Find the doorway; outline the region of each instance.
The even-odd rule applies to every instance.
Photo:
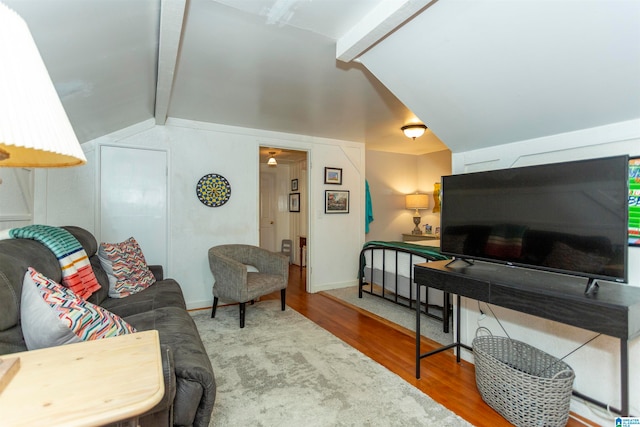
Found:
[[[303,273],[307,274],[307,245],[300,245],[308,240],[308,173],[307,169],[308,161],[308,152],[297,150],[260,146],[260,196],[259,205],[260,231],[260,247],[280,253],[283,240],[290,240],[292,244],[292,263],[301,267],[305,267]],[[276,165],[268,165],[268,159],[274,157]]]

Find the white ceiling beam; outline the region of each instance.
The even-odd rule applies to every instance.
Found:
[[[186,0],[161,0],[158,62],[155,113],[156,124],[161,125],[165,124],[167,117],[176,67],[186,7]]]
[[[413,16],[437,0],[400,0],[390,1],[386,0],[381,2],[356,25],[337,41],[336,48],[336,58],[341,61],[348,62],[353,60],[359,56]]]

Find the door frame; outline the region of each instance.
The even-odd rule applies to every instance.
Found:
[[[312,285],[311,281],[313,268],[311,254],[313,249],[312,222],[312,213],[314,208],[313,199],[311,195],[313,191],[313,183],[311,179],[311,169],[312,147],[302,143],[289,145],[283,144],[283,141],[268,141],[260,138],[256,147],[258,173],[257,176],[257,188],[260,188],[260,148],[265,147],[293,151],[298,151],[306,154],[306,159],[307,165],[305,173],[306,177],[306,202],[307,210],[306,214],[307,226],[306,238],[308,243],[306,247],[306,258],[307,262],[305,267],[306,285],[305,287],[307,292],[311,292]],[[260,216],[259,211],[260,195],[258,191],[256,205],[259,209],[256,213],[256,220],[258,223],[258,243],[259,241]],[[292,250],[299,252],[299,246],[296,237],[298,236],[293,236],[293,246]],[[301,205],[303,201],[301,198]]]
[[[164,253],[167,265],[163,265],[165,277],[171,274],[171,265],[172,261],[170,256],[171,252],[171,217],[170,213],[171,199],[171,175],[169,172],[171,169],[171,154],[169,148],[157,148],[140,145],[120,144],[112,143],[96,143],[96,153],[95,184],[96,188],[95,211],[94,219],[95,229],[94,235],[99,243],[103,239],[101,233],[101,210],[102,194],[100,178],[102,173],[102,147],[110,147],[124,149],[133,149],[137,150],[161,152],[165,153],[166,159],[166,179],[165,198],[166,202],[165,223],[165,227],[166,243]]]

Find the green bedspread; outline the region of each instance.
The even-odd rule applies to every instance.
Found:
[[[366,263],[364,252],[365,249],[373,247],[383,247],[391,249],[401,249],[423,257],[429,261],[444,260],[450,259],[450,258],[440,253],[439,248],[413,244],[411,243],[395,241],[370,241],[363,244],[363,249],[360,254],[360,262],[358,274],[358,278],[362,277]]]

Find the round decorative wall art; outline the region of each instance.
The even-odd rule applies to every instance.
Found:
[[[211,207],[218,207],[224,205],[229,200],[231,193],[231,187],[227,179],[220,175],[212,173],[204,176],[198,181],[196,188],[196,193],[199,200],[205,205]]]

